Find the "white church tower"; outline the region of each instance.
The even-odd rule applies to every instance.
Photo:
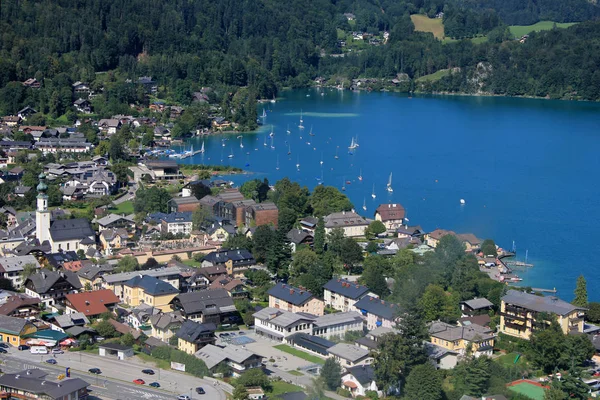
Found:
[[[51,214],[48,208],[48,197],[46,193],[48,188],[45,182],[45,176],[42,172],[39,176],[39,183],[37,187],[38,194],[37,199],[36,222],[36,236],[40,244],[46,241],[50,241],[50,218]]]

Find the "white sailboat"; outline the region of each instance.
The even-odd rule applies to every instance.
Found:
[[[263,112],[261,116],[264,120],[267,116],[266,111],[263,107]]]
[[[362,173],[362,169],[360,169],[359,176],[358,175],[358,180],[361,181],[363,180]]]
[[[343,181],[342,188],[341,187],[342,191],[344,191],[346,190],[345,183],[345,177],[343,177]]]
[[[271,136],[271,143],[270,147],[271,149],[275,149],[274,142],[274,136]]]
[[[374,190],[374,186],[375,186],[373,183],[373,188],[372,195],[371,195],[374,200],[376,197],[375,191]]]
[[[300,166],[299,159],[299,155],[297,158],[296,168],[299,170]]]
[[[355,148],[359,147],[358,143],[357,142],[354,137],[353,137],[351,141],[351,143],[349,147],[347,147],[351,150],[355,149]]]
[[[271,131],[269,135],[271,137],[273,137],[274,136],[273,125],[271,125]]]
[[[287,126],[287,131],[286,132],[287,134],[291,134],[291,131],[289,127],[289,123]]]
[[[320,164],[322,166],[324,162],[323,159],[323,153],[321,153],[321,157]]]
[[[225,143],[226,139],[222,139],[222,147],[225,147]]]
[[[291,153],[291,146],[292,145],[288,144],[288,153],[286,154],[290,155]]]
[[[264,137],[264,143],[263,144],[266,148],[267,144],[267,138],[266,140],[267,136]]]
[[[202,142],[202,146],[200,150],[199,151],[200,153],[204,153],[205,152],[204,141]]]
[[[304,129],[303,122],[302,111],[301,109],[300,122],[298,128],[300,129]]]
[[[236,137],[240,139],[240,148],[244,148],[243,142],[243,138],[242,135],[238,135],[240,136]]]
[[[337,146],[336,149],[336,153],[334,158],[337,159],[339,159],[338,152],[339,146]]]
[[[392,183],[392,173],[390,173],[389,179],[387,185],[387,191],[391,193],[393,192]]]
[[[230,159],[234,157],[233,151],[231,148],[231,152],[229,156],[228,154],[228,158],[230,158]]]
[[[309,134],[310,136],[314,136],[316,135],[312,133],[313,128],[311,124],[311,126]]]
[[[279,156],[277,155],[276,170],[279,170]]]
[[[363,205],[362,207],[365,212],[367,209],[366,203],[366,199],[364,197]]]

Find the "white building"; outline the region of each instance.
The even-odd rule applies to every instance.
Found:
[[[366,391],[375,391],[380,397],[382,393],[378,388],[376,383],[374,369],[370,366],[362,365],[359,366],[348,368],[346,372],[342,377],[342,388],[350,391],[353,397],[362,396],[366,396]]]
[[[346,333],[352,331],[363,331],[363,317],[357,312],[351,311],[353,312],[344,312],[329,314],[317,317],[314,321],[313,335],[328,339],[337,337],[343,339]]]
[[[255,321],[255,331],[257,335],[265,337],[272,340],[281,341],[290,336],[296,333],[305,333],[311,335],[314,327],[314,322],[317,317],[306,313],[298,314],[270,307],[267,307],[253,314]]]
[[[328,349],[329,356],[338,361],[343,368],[353,367],[359,365],[370,365],[374,360],[369,351],[365,349],[355,345],[344,343],[339,343]]]
[[[23,283],[22,273],[26,265],[32,265],[38,269],[42,267],[33,255],[24,255],[22,256],[0,257],[0,276],[11,281],[14,288],[19,289],[22,287]]]
[[[367,228],[370,222],[366,219],[353,211],[343,211],[330,214],[324,217],[325,230],[328,235],[334,228],[342,228],[346,237],[357,237],[364,236],[366,228]]]
[[[337,310],[344,312],[351,311],[358,311],[354,305],[359,300],[368,295],[375,297],[378,295],[371,293],[367,287],[345,279],[333,278],[324,285],[324,299],[325,305]]]

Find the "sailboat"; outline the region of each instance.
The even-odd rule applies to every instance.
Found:
[[[355,149],[355,148],[359,147],[358,143],[357,142],[354,137],[353,137],[351,141],[351,143],[349,147],[347,147],[351,150]]]
[[[373,183],[373,188],[372,195],[371,195],[374,200],[376,197],[375,191],[374,190],[374,186],[375,186]]]
[[[228,159],[229,157],[230,159],[234,157],[233,151],[231,148],[231,152],[229,156],[228,155]]]
[[[312,129],[313,129],[311,124],[311,128],[309,134],[310,136],[314,136],[316,135],[312,133]]]
[[[390,173],[389,179],[387,185],[387,191],[391,193],[393,192],[392,183],[392,173]]]
[[[287,126],[287,131],[286,132],[287,134],[291,134],[291,131],[289,127],[289,123]]]
[[[364,197],[363,205],[362,207],[365,212],[367,209],[366,204],[366,200]]]
[[[199,151],[200,153],[204,153],[205,152],[204,141],[202,142],[202,146],[200,150]]]
[[[244,148],[243,142],[243,138],[242,135],[238,135],[240,136],[236,137],[240,139],[240,148]]]
[[[301,109],[300,122],[300,123],[298,127],[300,129],[304,129],[303,122],[302,111]]]
[[[362,173],[362,169],[360,169],[359,176],[358,175],[358,180],[361,181],[363,180]]]
[[[266,111],[263,107],[263,112],[261,116],[264,120],[267,116]]]
[[[296,168],[299,170],[300,166],[299,159],[299,155],[297,158]]]
[[[288,144],[288,153],[286,154],[290,155],[291,153],[291,146],[292,145]]]
[[[339,159],[338,152],[339,146],[337,146],[336,149],[336,153],[334,158],[337,159]]]
[[[225,143],[226,139],[222,139],[222,147],[225,147]]]
[[[277,154],[277,157],[276,170],[279,170],[279,157]]]
[[[274,142],[274,136],[271,136],[271,146],[270,144],[271,149],[275,149]]]
[[[342,191],[344,191],[346,190],[345,183],[345,176],[343,179],[342,189],[341,187]]]
[[[320,164],[322,166],[324,162],[323,159],[323,153],[321,153],[321,157]]]
[[[273,100],[272,98],[271,103],[276,103],[276,99],[274,94],[273,96]]]
[[[273,125],[271,125],[271,131],[269,135],[271,137],[273,137],[274,136]]]

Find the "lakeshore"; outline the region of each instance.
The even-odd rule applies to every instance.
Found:
[[[519,255],[529,249],[529,260],[536,266],[518,273],[525,285],[546,288],[556,287],[560,296],[567,299],[571,296],[577,276],[583,273],[591,284],[600,281],[600,273],[587,266],[587,259],[580,253],[569,251],[565,243],[594,248],[596,235],[593,222],[600,214],[590,200],[600,195],[598,188],[582,183],[594,181],[594,172],[600,165],[592,150],[600,144],[598,137],[587,134],[600,128],[595,116],[600,109],[595,103],[475,96],[415,96],[411,99],[401,94],[326,90],[322,96],[314,89],[286,91],[282,100],[270,105],[265,124],[256,131],[243,135],[244,149],[232,134],[189,139],[186,143],[205,143],[206,151],[203,155],[180,161],[181,165],[203,163],[236,166],[272,183],[286,176],[310,188],[322,183],[340,188],[347,181],[345,193],[359,210],[366,202],[367,211],[362,213],[370,217],[378,202],[396,201],[404,205],[408,217],[428,230],[442,228],[473,232],[480,237],[491,237],[504,246],[515,241]],[[578,241],[560,227],[567,221],[578,229]],[[361,146],[352,154],[348,154],[347,146],[356,135]],[[394,176],[394,192],[390,194],[384,190],[391,171]],[[299,112],[316,114],[304,117],[304,130],[299,130]],[[566,156],[578,158],[576,163],[552,161]],[[325,114],[356,114],[341,118],[326,118]],[[272,124],[274,128],[274,150],[270,145],[269,135]],[[239,185],[247,178],[232,176],[231,180]],[[465,205],[458,203],[461,198],[467,199]],[[314,136],[307,135],[312,125]],[[576,203],[580,207],[566,207]]]

